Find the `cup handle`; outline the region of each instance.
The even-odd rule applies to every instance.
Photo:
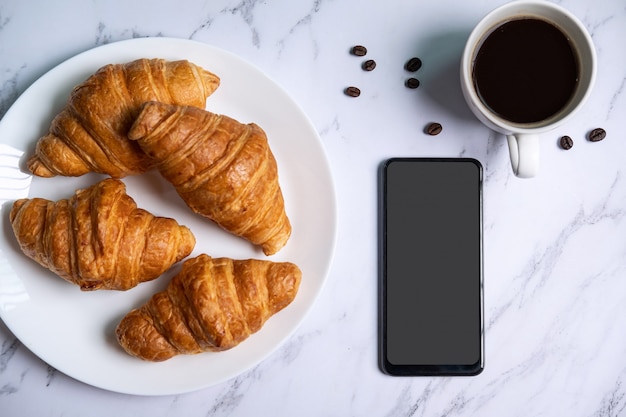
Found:
[[[530,178],[537,175],[539,168],[539,139],[537,135],[531,134],[518,134],[514,135],[507,135],[511,163],[514,174],[518,177],[523,178]]]

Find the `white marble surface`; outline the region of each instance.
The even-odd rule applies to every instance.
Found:
[[[230,381],[195,392],[175,396],[137,397],[100,390],[68,377],[33,355],[0,321],[0,416],[245,416],[249,415],[306,416],[626,416],[626,124],[626,8],[623,0],[563,0],[558,2],[576,14],[588,28],[598,49],[599,73],[594,92],[579,116],[543,139],[540,176],[529,180],[517,179],[511,172],[505,140],[479,124],[463,103],[458,81],[458,64],[463,44],[473,25],[502,0],[461,0],[370,2],[352,0],[254,1],[153,1],[5,0],[0,3],[0,117],[40,75],[66,59],[92,47],[133,37],[164,36],[197,40],[229,50],[259,67],[288,91],[309,116],[318,131],[330,161],[338,198],[338,243],[328,282],[315,306],[294,336],[267,360]],[[469,378],[396,378],[383,375],[377,367],[377,169],[382,160],[392,156],[466,156],[478,158],[485,167],[484,200],[486,368],[480,376]],[[405,89],[403,63],[412,56],[420,56],[425,64],[418,74],[423,86],[416,90]],[[366,45],[378,68],[368,74],[360,69],[361,59],[347,53],[356,43]],[[606,128],[606,140],[591,144],[584,137],[594,127]],[[431,120],[441,122],[445,130],[437,137],[426,136],[422,130]],[[567,133],[576,143],[570,151],[559,150],[556,140]],[[347,85],[359,86],[363,94],[355,100],[342,94]]]

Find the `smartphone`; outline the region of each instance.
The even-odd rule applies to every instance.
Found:
[[[484,367],[483,274],[482,214],[482,164],[473,158],[392,158],[382,165],[381,249],[380,310],[380,366],[383,372],[397,376],[431,376],[478,375]]]

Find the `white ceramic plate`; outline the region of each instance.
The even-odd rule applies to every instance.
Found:
[[[280,87],[256,68],[230,53],[193,41],[162,38],[143,38],[113,43],[84,52],[59,65],[44,75],[22,94],[0,122],[0,201],[2,208],[0,243],[0,316],[20,341],[43,360],[58,370],[85,383],[108,390],[138,395],[158,395],[182,393],[206,387],[234,377],[262,361],[288,339],[313,305],[325,282],[334,250],[336,233],[336,212],[334,188],[327,160],[316,131],[304,113]],[[219,75],[222,85],[207,101],[207,108],[245,122],[256,122],[265,130],[279,166],[279,178],[293,230],[292,238],[279,253],[269,258],[246,241],[230,235],[188,210],[171,187],[154,172],[124,179],[128,192],[140,206],[156,215],[172,217],[191,228],[198,241],[192,256],[202,253],[239,259],[253,258],[290,261],[299,265],[303,272],[302,284],[294,302],[269,320],[261,330],[230,351],[177,357],[163,363],[148,363],[129,356],[117,344],[114,333],[117,323],[129,310],[142,304],[155,292],[165,287],[171,276],[180,268],[180,263],[154,282],[144,283],[126,292],[108,291],[82,292],[23,255],[13,235],[8,214],[13,201],[20,197],[68,198],[79,188],[87,187],[103,177],[92,174],[77,178],[58,177],[47,179],[32,177],[21,169],[39,137],[47,131],[50,121],[65,104],[71,88],[108,63],[124,63],[141,57],[189,60]]]

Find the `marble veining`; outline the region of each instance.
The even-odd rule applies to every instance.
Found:
[[[47,387],[49,387],[53,382],[57,374],[57,370],[51,366],[48,365],[47,367],[46,386]]]
[[[139,7],[120,0],[60,0],[55,2],[6,0],[0,7],[0,118],[38,77],[72,55],[100,45],[137,37],[178,37],[214,45],[237,54],[267,72],[299,102],[318,131],[333,172],[338,201],[339,232],[336,252],[328,283],[300,328],[267,359],[228,381],[187,394],[155,397],[132,396],[101,390],[75,380],[32,354],[4,323],[0,323],[0,415],[5,416],[246,416],[250,415],[301,416],[517,416],[626,417],[626,191],[624,155],[626,62],[622,39],[626,39],[626,8],[622,0],[589,3],[582,0],[557,1],[580,18],[595,41],[599,70],[595,88],[581,114],[541,142],[541,173],[533,180],[521,180],[512,175],[505,138],[476,122],[461,100],[456,68],[463,39],[480,17],[507,0],[414,2],[408,1],[363,3],[353,0],[264,1],[260,0],[220,1],[183,0],[175,4],[161,0]],[[484,167],[484,263],[486,367],[481,375],[469,378],[396,378],[383,375],[378,368],[378,228],[378,166],[391,156],[460,156],[477,158]],[[27,179],[16,167],[12,150],[1,149],[0,188],[17,188]],[[406,91],[401,63],[413,55],[421,56],[425,66],[414,75],[423,82],[417,91]],[[349,55],[350,46],[363,43],[379,66],[369,74],[359,69],[362,59]],[[13,287],[0,294],[3,309],[26,301],[24,288]],[[586,133],[597,126],[607,129],[607,139],[596,144],[586,140]],[[435,138],[424,135],[423,128],[432,121],[441,122],[445,130]],[[569,152],[559,148],[556,141],[561,134],[571,134],[575,144]],[[364,88],[360,98],[346,97],[342,89],[354,83]],[[3,205],[1,222],[8,224],[7,212]]]
[[[3,116],[17,98],[19,95],[17,84],[18,79],[20,70],[13,73],[9,79],[3,81],[1,89],[2,94],[0,97],[0,117]],[[20,69],[22,70],[26,67],[24,64]]]
[[[18,338],[11,337],[4,340],[3,341],[0,352],[0,372],[5,372],[8,363],[11,359],[19,345]]]
[[[217,396],[212,407],[208,411],[207,415],[228,415],[234,412],[245,396],[245,392],[254,379],[255,368],[229,382],[225,390]]]
[[[622,98],[624,89],[626,85],[626,75],[624,78],[623,77],[619,86],[612,97],[608,108],[607,115],[606,119],[610,119],[609,118],[613,112],[617,104],[618,100]]]
[[[221,13],[232,13],[233,15],[237,14],[241,16],[241,17],[248,26],[251,32],[252,38],[252,43],[256,48],[260,47],[259,34],[254,24],[254,9],[260,2],[256,0],[250,0],[246,1],[243,1],[237,5],[231,8],[222,9]]]

